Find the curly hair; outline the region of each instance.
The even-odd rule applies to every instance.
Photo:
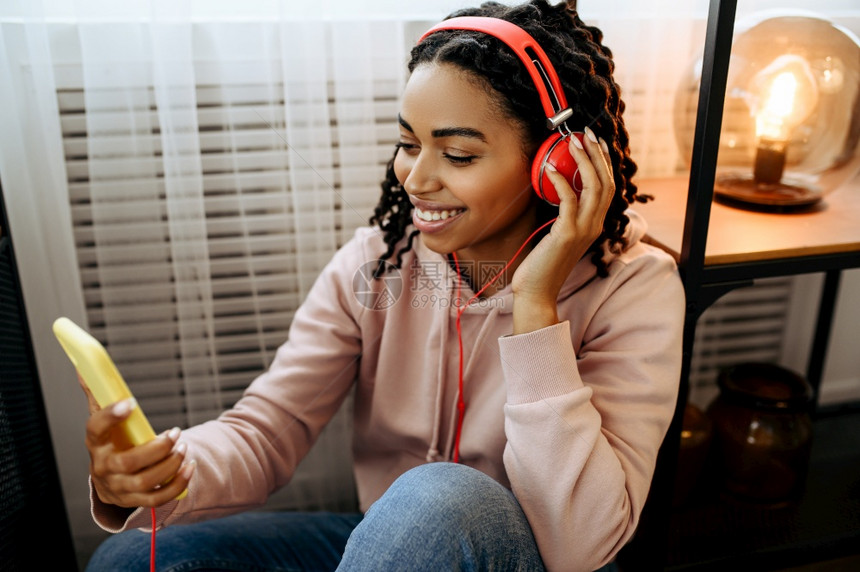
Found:
[[[588,250],[600,276],[608,275],[602,246],[607,240],[611,251],[625,246],[624,233],[629,220],[624,211],[634,201],[643,202],[651,198],[637,194],[637,188],[631,179],[638,168],[630,156],[628,135],[622,116],[625,105],[620,96],[620,88],[613,79],[614,64],[611,51],[602,44],[603,34],[598,28],[586,25],[570,5],[576,2],[551,5],[545,0],[531,0],[525,4],[509,6],[487,1],[479,7],[458,10],[447,17],[482,16],[504,19],[518,25],[533,37],[552,61],[573,113],[567,124],[581,128],[587,125],[607,143],[617,191],[606,214],[602,233]],[[480,32],[461,30],[444,30],[435,32],[413,47],[408,68],[411,73],[420,64],[443,63],[457,66],[491,87],[504,115],[521,126],[526,136],[522,150],[528,158],[533,157],[541,143],[550,135],[537,89],[522,62],[501,40]],[[380,261],[396,257],[395,266],[399,268],[404,254],[410,250],[417,230],[410,233],[405,245],[396,250],[411,223],[412,205],[393,172],[394,157],[388,163],[380,200],[369,222],[381,228],[387,248]],[[558,208],[539,200],[537,216],[540,225],[557,215]]]

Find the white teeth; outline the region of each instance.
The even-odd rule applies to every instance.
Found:
[[[444,220],[462,213],[466,209],[456,209],[436,211],[424,211],[417,207],[415,207],[416,216],[421,219],[427,221],[433,221]]]

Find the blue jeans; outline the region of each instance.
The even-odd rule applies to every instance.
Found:
[[[410,470],[395,481],[389,489],[365,514],[350,514],[277,512],[247,513],[189,525],[173,525],[157,532],[156,568],[163,572],[210,570],[252,572],[313,570],[374,571],[397,570],[517,570],[540,571],[544,568],[527,520],[511,492],[483,473],[462,465],[447,463],[433,463]],[[99,547],[88,564],[87,571],[147,571],[149,567],[149,534],[134,530],[112,536]]]

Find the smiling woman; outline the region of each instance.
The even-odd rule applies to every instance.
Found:
[[[641,242],[645,224],[629,207],[638,199],[619,89],[612,76],[613,62],[598,28],[583,23],[572,4],[533,0],[513,7],[492,3],[461,11],[421,37],[415,45],[399,107],[399,134],[370,227],[360,228],[323,269],[298,311],[268,370],[254,380],[237,403],[213,421],[189,428],[176,441],[174,431],[148,445],[117,452],[109,435],[129,411],[121,406],[91,411],[87,434],[95,519],[104,529],[119,532],[95,553],[90,567],[112,569],[146,551],[146,539],[130,530],[148,524],[143,507],[157,507],[162,563],[213,567],[216,561],[240,561],[249,566],[353,570],[500,569],[592,570],[608,564],[633,533],[648,491],[658,449],[675,407],[684,298],[675,264],[668,255]],[[353,453],[360,512],[343,514],[227,515],[261,504],[273,490],[287,484],[318,435],[354,390]],[[571,177],[540,156],[559,201],[547,203],[532,186],[535,155],[558,129],[561,154],[577,166],[583,189],[575,194]],[[171,487],[188,487],[188,497],[178,501],[169,487],[161,487],[177,456],[196,462],[196,472],[174,474]],[[519,37],[538,55],[539,65],[511,46]],[[408,295],[393,296],[391,285],[412,282]],[[368,282],[367,267],[376,260],[378,270]],[[207,520],[185,528],[168,525]],[[413,303],[426,297],[439,304]],[[234,543],[256,549],[236,551]]]

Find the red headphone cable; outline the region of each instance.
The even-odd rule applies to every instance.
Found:
[[[156,539],[156,511],[155,507],[151,507],[151,535],[150,558],[150,572],[155,572],[155,561]]]
[[[457,420],[453,453],[452,458],[454,463],[459,463],[459,447],[465,410],[463,370],[464,362],[461,323],[461,317],[467,307],[475,300],[491,285],[501,277],[518,257],[529,242],[542,230],[556,221],[557,217],[543,224],[528,237],[502,269],[462,306],[460,306],[461,294],[461,272],[456,252],[452,253],[457,274],[457,291],[456,298],[457,308],[456,326],[459,352],[458,383]]]

